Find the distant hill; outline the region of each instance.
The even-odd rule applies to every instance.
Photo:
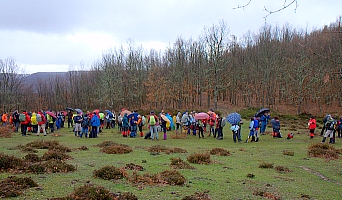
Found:
[[[40,80],[45,81],[46,79],[46,81],[52,78],[55,78],[56,76],[65,77],[67,76],[69,72],[38,72],[36,73],[30,74],[25,76],[25,81],[29,82],[33,82],[40,79]]]

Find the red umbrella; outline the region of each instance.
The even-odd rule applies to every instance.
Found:
[[[202,112],[201,113],[197,113],[194,118],[197,120],[202,119],[208,119],[209,117],[210,116],[206,113]]]
[[[101,111],[97,109],[92,112],[94,112],[98,114],[98,113]]]
[[[46,115],[47,114],[54,118],[57,118],[55,114],[54,113],[50,111],[46,111]]]
[[[123,117],[126,112],[128,116],[129,115],[133,112],[126,110],[122,110],[120,116],[122,116]]]

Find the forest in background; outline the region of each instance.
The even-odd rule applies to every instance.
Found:
[[[152,109],[180,110],[185,109],[207,110],[211,108],[217,110],[226,107],[242,108],[251,107],[267,107],[282,112],[295,114],[308,113],[319,115],[329,112],[337,112],[342,105],[342,66],[342,35],[341,22],[340,18],[334,22],[324,27],[310,31],[303,29],[296,29],[287,24],[281,26],[273,26],[266,24],[260,28],[258,33],[248,32],[239,38],[231,34],[227,23],[222,21],[209,27],[205,27],[198,39],[185,39],[180,37],[164,51],[148,50],[134,44],[131,39],[126,46],[115,47],[104,52],[101,58],[88,67],[81,65],[66,73],[62,76],[58,75],[52,76],[47,79],[39,78],[29,82],[26,79],[28,75],[23,75],[19,73],[20,68],[12,57],[0,61],[0,112],[10,112],[16,109],[39,110],[37,109],[63,110],[67,107],[80,108],[84,110],[101,109],[116,109],[126,108],[131,110]]]

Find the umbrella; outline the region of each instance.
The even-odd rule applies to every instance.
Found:
[[[230,113],[226,118],[226,121],[232,124],[238,124],[241,120],[241,115],[235,112],[234,113]]]
[[[133,113],[127,110],[122,110],[120,116],[122,116],[123,117],[126,112],[128,116],[129,114]]]
[[[83,113],[82,110],[78,109],[74,109],[77,113],[78,114],[82,114]]]
[[[98,113],[101,111],[97,109],[92,112],[94,113],[94,112],[98,114]]]
[[[170,121],[164,114],[160,114],[160,117],[165,121],[170,123]]]
[[[194,118],[197,120],[202,119],[208,119],[209,117],[209,115],[208,114],[204,112],[199,112],[201,113],[197,113]]]
[[[74,109],[69,107],[66,107],[66,110],[74,111]]]
[[[114,115],[113,114],[111,111],[107,110],[105,110],[106,113],[110,115]]]
[[[50,111],[46,111],[46,115],[47,114],[54,118],[57,118],[55,114],[54,113]]]
[[[140,115],[136,112],[134,112],[132,113],[127,116],[129,120],[131,118],[132,118],[133,115],[135,121],[139,120],[138,119],[138,115]]]
[[[61,111],[59,112],[65,116],[67,115],[67,111]]]
[[[263,108],[259,110],[255,115],[255,117],[260,117],[266,112],[270,112],[270,109],[268,108]]]

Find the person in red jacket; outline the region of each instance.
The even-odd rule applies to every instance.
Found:
[[[26,135],[28,124],[29,126],[30,121],[30,117],[26,111],[25,109],[22,113],[24,116],[25,114],[25,121],[21,121],[21,130],[22,136],[28,136]],[[20,116],[19,117],[20,119]]]
[[[313,138],[315,134],[314,134],[316,127],[316,120],[314,116],[310,116],[310,121],[309,119],[308,126],[310,135],[310,139],[311,139]]]
[[[38,137],[41,130],[42,130],[45,137],[46,135],[46,128],[45,130],[46,119],[44,114],[42,110],[40,111],[39,111],[37,115],[38,129],[37,135]],[[40,120],[39,118],[40,115]]]

